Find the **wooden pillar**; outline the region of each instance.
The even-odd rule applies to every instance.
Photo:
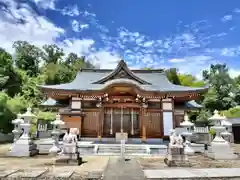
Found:
[[[81,115],[80,120],[79,133],[79,138],[81,138],[82,132],[82,121],[83,117]]]
[[[146,134],[147,136],[146,130],[145,115],[146,111],[144,107],[143,109],[142,106],[140,110],[141,112],[141,117],[142,131],[142,141],[145,142],[146,140]]]
[[[98,124],[98,137],[100,141],[102,138],[103,126],[104,112],[104,108],[102,105],[99,109]]]

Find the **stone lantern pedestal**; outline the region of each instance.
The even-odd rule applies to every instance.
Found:
[[[59,143],[58,139],[60,134],[61,128],[61,126],[65,124],[61,119],[60,115],[58,113],[56,116],[56,120],[51,123],[52,125],[53,123],[53,130],[51,134],[52,134],[53,142],[53,146],[50,148],[49,153],[53,155],[55,155],[61,151],[61,148],[59,147]]]
[[[192,133],[191,129],[194,125],[193,123],[189,121],[189,118],[187,114],[185,114],[184,119],[184,120],[181,124],[180,122],[180,126],[186,128],[186,131],[180,134],[183,135],[185,138],[185,142],[184,153],[188,155],[194,155],[195,152],[191,146],[191,138],[193,134]]]
[[[218,115],[220,114],[215,109],[214,114],[209,120],[214,122],[214,126],[210,128],[212,129],[216,132],[216,136],[215,137],[211,143],[211,147],[209,149],[208,156],[214,159],[220,160],[229,159],[236,159],[237,157],[238,156],[234,154],[232,149],[229,143],[221,137],[221,132],[223,132],[225,131],[225,127],[223,127],[221,121],[226,120],[226,117]]]
[[[31,108],[28,108],[26,113],[21,116],[22,117],[24,122],[20,124],[22,129],[23,129],[23,133],[20,138],[16,141],[14,146],[13,146],[9,155],[13,156],[22,157],[27,157],[36,155],[38,153],[37,146],[37,145],[33,143],[29,135],[31,123],[32,119],[36,116],[35,115],[31,113]]]

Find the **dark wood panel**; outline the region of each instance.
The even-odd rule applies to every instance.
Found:
[[[81,117],[79,116],[73,116],[63,115],[61,116],[63,120],[65,123],[65,128],[79,128],[80,130],[81,122]]]
[[[103,136],[106,137],[114,137],[115,134],[113,130],[111,135],[111,114],[104,114],[104,121],[103,124],[104,122],[103,129]]]
[[[140,132],[139,109],[133,109],[133,116],[134,122],[133,126],[134,130],[134,134],[133,135],[131,134],[132,126],[132,121],[131,117],[132,113],[131,108],[122,108],[124,109],[118,108],[105,108],[104,113],[104,119],[103,132],[103,136],[107,137],[114,136],[116,132],[121,132],[121,118],[123,119],[122,124],[123,132],[125,132],[129,134],[129,136],[134,137],[140,137]],[[110,133],[111,125],[111,112],[112,114],[112,134]],[[122,112],[122,117],[121,115]]]
[[[175,115],[175,119],[174,117],[175,123],[174,127],[180,127],[180,123],[184,121],[184,115]]]
[[[82,137],[97,137],[98,128],[98,124],[99,112],[87,112],[84,117],[83,119],[82,126]]]
[[[161,117],[161,113],[155,113],[151,112],[153,113],[148,113],[145,115],[146,121],[146,131],[147,137],[151,138],[155,137],[153,138],[161,138],[162,134],[162,128]]]

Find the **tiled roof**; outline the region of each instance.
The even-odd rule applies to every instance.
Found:
[[[198,88],[175,85],[170,82],[166,76],[164,72],[157,70],[156,71],[152,70],[148,71],[148,70],[134,70],[130,73],[137,77],[141,80],[145,82],[148,82],[148,84],[142,84],[135,81],[137,83],[133,83],[133,79],[132,82],[128,79],[120,78],[116,80],[112,83],[118,84],[116,83],[123,83],[120,81],[128,81],[129,84],[134,84],[138,83],[137,86],[143,90],[147,91],[166,92],[183,92],[188,91],[192,92],[197,91],[203,91],[207,90],[208,87],[200,87]],[[83,70],[79,71],[76,77],[72,82],[64,84],[56,85],[46,85],[40,86],[41,88],[48,89],[65,90],[78,91],[97,90],[101,90],[105,88],[107,86],[104,84],[99,84],[95,83],[105,78],[110,75],[111,75],[113,70],[93,70],[95,69],[89,70]]]

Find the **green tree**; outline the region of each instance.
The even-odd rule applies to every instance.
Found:
[[[39,73],[39,64],[41,59],[40,58],[42,53],[40,49],[33,45],[32,45],[25,41],[17,41],[13,44],[13,48],[15,49],[16,56],[15,63],[16,67],[27,72],[27,75],[36,77]]]
[[[224,115],[229,118],[240,118],[240,108],[238,105],[237,107],[231,108],[227,110],[221,112],[222,115]]]
[[[205,98],[203,102],[204,107],[211,110],[212,113],[215,109],[220,110],[226,110],[235,106],[236,106],[236,104],[233,97],[231,93],[233,90],[233,82],[228,72],[228,67],[224,64],[215,64],[217,65],[212,65],[210,66],[210,70],[207,70],[203,71],[203,76],[205,81],[207,81],[210,86],[208,93],[205,96]]]
[[[205,86],[205,82],[201,80],[197,80],[197,78],[192,75],[188,74],[180,74],[178,75],[181,85],[185,86],[196,87],[201,87]]]
[[[181,85],[180,78],[179,80],[178,72],[176,68],[171,68],[167,70],[166,73],[167,76],[169,80],[170,81],[174,84],[177,85]]]
[[[50,64],[51,63],[56,64],[63,60],[64,54],[63,49],[59,48],[58,46],[54,44],[55,45],[44,45],[43,47],[43,51],[41,55],[42,59],[46,64]]]
[[[13,64],[12,56],[3,49],[0,48],[0,91],[5,91],[8,95],[12,97],[16,94],[20,92],[21,80],[20,76],[19,75],[14,68]]]

